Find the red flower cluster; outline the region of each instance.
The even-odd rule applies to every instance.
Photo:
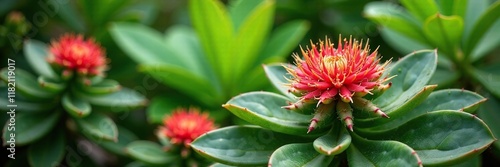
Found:
[[[169,138],[171,143],[176,144],[184,144],[187,148],[191,142],[198,137],[203,134],[216,128],[213,122],[208,116],[208,114],[199,112],[199,109],[195,108],[190,108],[187,110],[183,108],[179,108],[174,110],[172,115],[165,117],[164,122],[164,126],[160,129],[167,138]]]

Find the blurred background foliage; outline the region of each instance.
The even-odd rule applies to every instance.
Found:
[[[110,60],[110,68],[107,72],[108,78],[117,80],[123,85],[139,92],[152,101],[149,108],[126,114],[115,116],[115,121],[120,125],[127,128],[141,139],[156,140],[154,133],[158,121],[162,114],[168,113],[169,109],[179,104],[185,106],[200,106],[204,110],[220,112],[225,112],[220,105],[231,97],[249,89],[273,90],[268,84],[264,84],[260,87],[249,87],[239,90],[230,89],[219,97],[214,97],[213,102],[204,103],[198,98],[175,85],[167,84],[174,81],[164,81],[145,71],[138,61],[130,53],[134,48],[128,48],[111,32],[117,30],[120,25],[126,26],[141,27],[150,33],[161,35],[163,41],[163,34],[180,33],[190,36],[195,32],[199,34],[202,30],[198,24],[203,24],[203,19],[193,23],[193,18],[196,13],[189,5],[192,0],[49,0],[0,0],[0,50],[2,59],[11,58],[16,60],[16,68],[23,68],[33,73],[23,55],[22,48],[24,39],[36,39],[47,43],[67,32],[81,33],[88,37],[94,37],[106,50],[106,55]],[[310,40],[315,41],[329,36],[333,41],[337,41],[338,33],[346,37],[350,35],[359,39],[369,39],[372,50],[380,46],[379,53],[385,59],[396,58],[407,54],[394,44],[394,40],[389,40],[378,32],[384,28],[367,19],[364,11],[367,4],[377,0],[277,0],[273,2],[273,9],[267,35],[264,41],[269,42],[267,36],[272,36],[275,30],[294,23],[298,25],[307,24],[307,29],[295,46],[288,49],[281,55],[285,60],[276,59],[268,62],[291,61],[291,54],[299,52],[299,45],[304,47],[309,44]],[[122,166],[131,160],[127,157],[108,154],[111,158],[105,160],[92,156],[85,156],[84,159],[93,159],[104,165]],[[474,63],[479,66],[485,63],[498,61],[499,48],[495,44],[484,59]],[[208,38],[199,37],[201,50],[208,55],[216,55],[207,50],[213,43],[207,42]],[[163,111],[152,121],[145,110],[154,110],[155,107]],[[473,9],[481,14],[495,0],[486,0],[481,2],[482,8]],[[490,103],[484,107],[498,112],[500,106],[498,102]],[[229,0],[222,0],[221,3],[228,7],[231,14],[231,4],[237,4]],[[398,0],[385,0],[384,3],[391,3],[401,7]],[[268,82],[265,77],[257,77],[251,81]],[[485,90],[480,87],[462,87],[473,90]],[[247,75],[249,68],[236,74]],[[256,61],[251,67],[260,67],[260,61]],[[230,79],[219,78],[221,82],[230,83]],[[497,97],[491,96],[491,101],[500,101]],[[132,28],[128,30],[132,33],[141,33]],[[220,120],[227,125],[234,121]],[[210,62],[211,69],[215,69],[214,62]],[[165,107],[165,100],[170,102],[169,107]],[[1,115],[2,120],[7,120],[7,115]],[[220,75],[221,71],[214,70],[215,75]],[[185,87],[189,87],[191,82],[185,82]],[[6,63],[0,63],[0,67],[6,67]],[[487,159],[497,162],[496,157]],[[498,89],[500,83],[492,85]],[[233,88],[240,84],[232,83]],[[170,44],[175,47],[175,40]],[[497,72],[499,67],[492,67]],[[248,76],[237,76],[244,79]],[[259,51],[253,51],[256,56]],[[437,47],[430,44],[430,48]],[[170,34],[165,36],[173,38]],[[244,42],[241,47],[245,48]],[[227,117],[222,114],[221,118]],[[201,18],[206,17],[200,14]]]

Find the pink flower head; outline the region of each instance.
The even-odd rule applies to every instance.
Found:
[[[317,122],[322,120],[327,110],[334,109],[334,105],[337,105],[337,111],[340,117],[352,131],[352,118],[350,106],[371,110],[381,116],[386,117],[388,116],[370,102],[360,98],[368,94],[372,94],[372,90],[385,90],[390,87],[390,83],[387,85],[382,84],[391,78],[380,79],[389,61],[379,65],[380,60],[377,56],[377,50],[370,52],[369,45],[352,39],[339,39],[338,46],[334,46],[327,37],[325,41],[320,40],[318,45],[311,42],[311,48],[306,50],[301,48],[303,59],[295,54],[294,57],[297,68],[285,67],[292,76],[289,91],[299,96],[299,101],[283,108],[291,109],[295,109],[303,107],[307,104],[312,103],[317,101],[318,110],[312,120],[309,131],[313,130]],[[338,103],[346,103],[338,105]]]
[[[56,41],[52,41],[49,49],[50,53],[48,58],[48,62],[62,66],[67,71],[75,71],[80,74],[87,75],[102,75],[104,70],[106,69],[106,65],[107,61],[105,57],[105,52],[103,48],[92,39],[85,40],[82,35],[65,34]]]
[[[187,110],[183,108],[179,108],[174,110],[172,115],[168,116],[164,119],[164,126],[160,129],[167,138],[169,138],[172,144],[184,144],[187,148],[191,142],[198,137],[203,134],[216,128],[213,122],[208,116],[208,114],[199,112],[199,109],[195,108],[190,108]]]

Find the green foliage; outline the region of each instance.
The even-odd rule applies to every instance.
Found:
[[[406,54],[407,53],[417,49],[422,49],[437,48],[440,53],[439,63],[431,83],[438,84],[440,88],[459,87],[471,90],[480,90],[483,88],[488,90],[482,94],[492,94],[494,98],[500,98],[500,92],[498,88],[498,83],[500,83],[500,74],[498,70],[500,63],[496,57],[496,53],[491,54],[500,44],[500,34],[498,30],[500,27],[500,1],[478,0],[479,1],[465,0],[458,0],[454,1],[446,0],[425,0],[421,1],[401,0],[402,8],[390,2],[373,2],[368,4],[364,9],[364,13],[367,18],[382,26],[381,31],[383,38],[396,49]],[[500,126],[492,125],[493,131],[500,128]]]
[[[263,89],[268,83],[263,79],[265,74],[260,65],[266,63],[283,61],[290,53],[306,33],[309,27],[308,21],[292,21],[272,30],[275,5],[275,0],[242,1],[234,0],[226,8],[220,1],[191,0],[189,4],[191,22],[194,28],[178,25],[172,27],[163,35],[145,26],[127,23],[114,23],[111,29],[111,34],[120,47],[135,61],[139,64],[139,70],[153,77],[160,82],[178,90],[193,99],[199,104],[211,109],[218,108],[220,104],[226,101],[231,97],[246,91]],[[164,109],[159,110],[149,108],[148,112],[152,122],[157,123],[168,111]]]
[[[230,165],[256,165],[301,166],[305,165],[326,166],[338,164],[346,155],[349,165],[355,166],[426,166],[455,165],[467,161],[477,156],[496,140],[488,127],[481,119],[463,111],[474,112],[486,99],[475,93],[468,91],[453,89],[440,90],[432,93],[436,85],[426,85],[431,78],[437,65],[437,51],[424,50],[412,53],[393,64],[384,72],[383,76],[390,76],[397,75],[391,80],[393,86],[381,95],[376,94],[367,98],[387,112],[390,118],[377,118],[366,112],[354,110],[354,131],[349,131],[334,117],[326,119],[331,123],[324,124],[310,133],[306,133],[312,115],[282,109],[288,102],[292,102],[297,99],[267,92],[253,92],[242,94],[231,99],[223,106],[237,116],[251,123],[272,131],[273,136],[283,133],[294,136],[287,139],[304,138],[300,142],[281,143],[282,146],[270,148],[254,144],[255,133],[235,130],[249,128],[245,126],[236,126],[215,130],[199,137],[192,143],[192,147],[201,155],[219,163]],[[289,63],[282,66],[272,65],[264,67],[270,80],[280,89],[285,81],[281,78],[289,76],[283,66],[294,68]],[[239,150],[247,150],[242,153],[265,148],[267,153],[272,155],[258,158],[244,154],[237,154]],[[462,140],[463,136],[468,136],[467,142]],[[275,142],[281,141],[275,138]]]

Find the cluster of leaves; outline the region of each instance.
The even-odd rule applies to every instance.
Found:
[[[265,76],[260,64],[283,60],[298,43],[308,29],[308,23],[304,21],[296,21],[288,23],[279,27],[271,33],[275,4],[273,0],[244,1],[238,0],[231,1],[227,10],[220,1],[191,0],[189,6],[191,20],[194,30],[189,27],[181,25],[173,26],[163,35],[147,27],[136,24],[124,23],[118,23],[114,24],[111,31],[115,40],[127,54],[139,64],[139,70],[152,76],[162,83],[178,90],[196,101],[201,106],[205,106],[212,109],[216,109],[231,97],[245,91],[263,89],[268,82],[261,79]],[[153,98],[148,114],[151,122],[160,123],[166,112],[178,106],[178,97],[171,96]]]
[[[430,82],[439,84],[439,88],[460,87],[471,90],[476,90],[488,97],[488,108],[484,107],[479,110],[478,115],[485,120],[487,124],[491,126],[495,135],[500,136],[500,123],[489,118],[499,117],[498,108],[500,104],[500,90],[498,86],[500,82],[500,62],[496,53],[489,54],[500,45],[500,1],[482,0],[422,0],[418,1],[406,0],[400,0],[402,7],[390,2],[372,2],[365,7],[364,12],[367,18],[381,25],[381,33],[385,40],[395,48],[404,54],[420,49],[438,48],[440,54],[438,68]],[[500,150],[500,142],[495,142],[495,147]]]
[[[123,146],[137,137],[125,129],[125,133],[119,135],[117,126],[112,119],[102,112],[113,113],[122,113],[138,107],[145,106],[147,102],[144,96],[131,89],[121,87],[118,82],[99,76],[90,77],[76,74],[63,75],[61,67],[49,64],[46,59],[49,53],[47,45],[38,41],[30,40],[25,43],[24,53],[31,67],[39,76],[37,77],[22,69],[16,67],[14,76],[8,67],[0,70],[0,77],[4,82],[15,81],[15,101],[9,101],[7,96],[2,96],[0,100],[1,110],[9,111],[11,108],[7,105],[12,104],[17,105],[15,116],[15,144],[17,148],[28,145],[27,152],[27,161],[20,161],[21,157],[17,157],[16,161],[11,161],[13,166],[28,166],[17,164],[28,162],[32,166],[52,166],[52,164],[61,164],[69,147],[74,145],[82,136],[119,155],[124,155]],[[7,120],[3,132],[3,144],[7,146],[11,131],[7,129],[11,121]],[[4,85],[0,90],[6,95],[8,88]],[[78,166],[82,164],[66,162],[69,166]]]
[[[268,65],[264,67],[269,79],[285,96],[268,92],[250,92],[239,95],[231,99],[223,106],[237,116],[257,126],[232,126],[212,131],[196,139],[191,146],[201,155],[209,159],[226,165],[245,166],[327,166],[341,163],[346,157],[350,166],[408,166],[449,165],[459,163],[477,163],[477,161],[467,161],[484,151],[495,139],[486,124],[480,119],[472,114],[486,99],[479,95],[470,91],[455,89],[447,89],[433,92],[437,85],[426,85],[431,78],[435,71],[437,62],[437,50],[423,50],[408,55],[390,66],[388,70],[384,72],[384,76],[398,75],[392,80],[392,87],[382,94],[377,94],[368,98],[391,118],[377,117],[370,113],[354,110],[354,132],[349,132],[334,115],[330,119],[332,123],[316,129],[310,133],[306,134],[312,116],[306,108],[303,112],[291,111],[281,108],[291,102],[296,101],[297,97],[288,92],[284,85],[290,76],[282,65]],[[467,140],[463,140],[464,136],[468,136]]]

